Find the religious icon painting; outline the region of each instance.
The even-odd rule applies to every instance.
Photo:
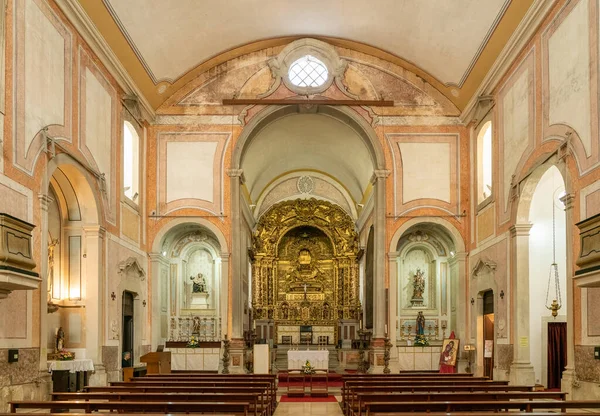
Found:
[[[456,364],[457,354],[459,350],[459,339],[444,339],[442,349],[440,360],[440,364],[442,365],[455,366]]]

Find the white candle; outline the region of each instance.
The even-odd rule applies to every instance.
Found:
[[[385,324],[385,333],[386,337],[388,333],[388,326],[389,325]]]
[[[256,327],[256,321],[253,321],[253,328],[255,331]]]
[[[360,320],[359,323],[359,329],[362,329],[362,320]]]

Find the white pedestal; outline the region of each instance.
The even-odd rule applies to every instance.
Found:
[[[255,344],[253,352],[254,356],[254,374],[269,374],[270,365],[269,344]]]
[[[191,297],[191,309],[208,309],[209,306],[208,301],[209,294],[207,293],[192,293]]]

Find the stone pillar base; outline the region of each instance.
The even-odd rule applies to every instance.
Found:
[[[88,383],[89,386],[107,386],[108,382],[106,370],[104,364],[98,364],[94,363],[94,372],[89,376]]]
[[[369,368],[367,372],[371,374],[384,374],[384,363],[385,341],[382,339],[373,339],[371,343],[371,348],[368,352],[369,360],[370,364]]]
[[[575,400],[574,396],[575,390],[580,384],[576,376],[575,369],[567,367],[562,373],[561,384],[561,391],[566,392],[567,394],[567,400]]]
[[[535,372],[533,366],[529,363],[513,363],[510,368],[510,376],[509,380],[511,385],[535,386]]]
[[[245,357],[245,350],[244,341],[240,339],[232,339],[230,343],[230,353],[229,374],[246,374]],[[219,373],[222,373],[223,364],[222,360],[223,354],[223,349],[221,349],[221,356],[219,368]]]

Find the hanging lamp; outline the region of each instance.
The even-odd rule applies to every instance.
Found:
[[[558,267],[556,261],[556,231],[555,208],[554,197],[553,195],[552,208],[552,220],[553,242],[553,261],[550,267],[549,275],[546,298],[545,304],[546,308],[550,310],[552,315],[555,319],[558,314],[558,310],[562,307],[562,302],[560,288]],[[549,293],[553,278],[554,278],[555,294],[554,298],[551,304],[549,304]]]

